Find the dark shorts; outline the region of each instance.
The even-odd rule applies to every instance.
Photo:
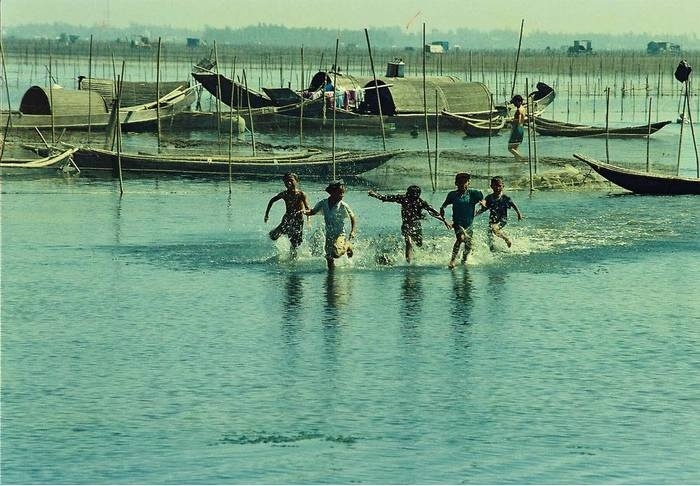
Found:
[[[472,226],[469,226],[465,228],[459,225],[455,224],[454,223],[453,227],[456,237],[459,237],[463,235],[465,239],[465,241],[470,241],[473,235],[473,230]]]
[[[269,233],[269,237],[273,240],[277,240],[282,234],[287,235],[293,248],[301,245],[303,237],[303,217],[293,217],[285,214],[282,219],[281,223]]]
[[[406,238],[410,237],[413,242],[418,246],[422,246],[423,240],[422,231],[422,227],[419,221],[414,223],[403,223],[401,227],[401,232],[405,239]]]
[[[524,128],[521,126],[514,126],[511,131],[509,140],[508,144],[518,144],[522,142],[523,141],[524,133]]]

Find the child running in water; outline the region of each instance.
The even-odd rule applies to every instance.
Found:
[[[483,207],[478,210],[476,214],[480,214],[488,209],[490,211],[489,218],[489,231],[488,235],[489,243],[489,247],[493,252],[494,248],[494,236],[501,238],[505,241],[508,247],[512,247],[512,242],[502,230],[507,223],[507,217],[508,209],[511,208],[515,210],[518,220],[522,220],[522,215],[519,209],[509,196],[503,193],[504,186],[503,177],[497,176],[491,179],[490,186],[493,192],[487,195],[482,204]]]
[[[421,220],[424,218],[423,210],[427,211],[433,217],[443,222],[449,228],[451,227],[443,217],[421,197],[421,188],[416,185],[412,185],[407,188],[406,194],[384,195],[380,194],[373,190],[368,191],[368,195],[384,202],[395,202],[401,205],[401,215],[402,219],[401,232],[405,241],[405,257],[407,262],[411,262],[413,255],[413,244],[419,247],[422,246],[423,240]]]
[[[462,264],[466,263],[469,254],[471,250],[473,231],[472,225],[475,214],[475,205],[481,203],[484,198],[483,193],[478,190],[468,188],[470,181],[470,174],[466,173],[459,173],[455,175],[455,185],[457,189],[448,193],[445,200],[440,208],[440,215],[444,217],[445,206],[452,205],[453,222],[452,226],[455,232],[456,240],[453,247],[452,256],[448,266],[451,269],[455,267],[461,245],[464,244],[464,251],[462,259]]]
[[[265,213],[264,222],[267,223],[269,218],[269,213],[273,204],[279,200],[285,201],[285,212],[279,225],[269,232],[269,236],[273,241],[278,239],[283,234],[287,235],[291,244],[290,252],[293,258],[296,257],[297,248],[301,245],[303,237],[303,215],[301,211],[310,209],[306,194],[298,188],[298,176],[294,173],[289,172],[283,176],[283,180],[286,190],[279,193],[271,198],[268,203]]]
[[[324,190],[329,193],[329,197],[320,201],[310,210],[306,209],[301,211],[309,217],[323,211],[325,223],[325,231],[326,235],[325,244],[325,256],[329,270],[333,270],[335,266],[335,260],[346,253],[349,258],[353,256],[353,250],[348,240],[353,239],[356,233],[356,218],[349,205],[342,200],[345,192],[345,183],[341,180],[331,182]],[[348,218],[351,224],[351,228],[349,238],[345,239],[345,223]]]

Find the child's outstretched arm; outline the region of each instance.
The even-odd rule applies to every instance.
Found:
[[[373,190],[369,190],[368,192],[368,196],[378,199],[385,202],[387,201],[387,197]]]
[[[443,223],[447,223],[446,219],[445,219],[444,215],[441,214],[428,203],[424,200],[420,200],[422,201],[422,207],[433,217],[443,222]]]

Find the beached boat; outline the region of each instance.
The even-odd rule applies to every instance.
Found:
[[[540,115],[553,102],[556,97],[556,91],[545,83],[539,81],[536,85],[536,90],[530,93],[526,102],[524,102],[522,106],[526,113],[533,113],[536,115]],[[509,119],[513,119],[514,105],[509,102],[503,105],[499,105],[495,108],[499,113]]]
[[[0,163],[0,168],[27,169],[42,169],[59,168],[70,162],[73,155],[78,149],[73,147],[57,153],[49,155],[45,157],[29,159],[16,159],[3,157]]]
[[[459,115],[447,112],[441,114],[446,118],[451,118],[462,123],[462,129],[467,136],[472,137],[485,137],[497,135],[500,130],[505,126],[505,117],[494,112],[489,116],[488,114],[483,116],[473,116]]]
[[[73,156],[75,163],[82,170],[114,171],[121,164],[122,171],[145,173],[157,173],[215,175],[228,175],[230,170],[231,174],[240,177],[278,177],[287,172],[294,172],[302,176],[328,178],[335,172],[336,177],[345,177],[356,176],[382,165],[402,151],[344,152],[337,152],[334,157],[331,153],[314,150],[306,150],[271,153],[244,156],[236,155],[230,158],[224,155],[217,156],[173,154],[120,153],[103,149],[80,147]]]
[[[574,157],[586,163],[596,172],[608,181],[634,193],[652,195],[682,195],[689,194],[700,195],[700,178],[693,178],[651,173],[628,169],[602,162],[582,154],[574,154]]]
[[[8,112],[0,112],[0,126],[8,126],[10,130],[35,129],[62,129],[85,130],[90,129],[101,130],[109,125],[111,116],[110,105],[99,93],[93,90],[74,90],[57,87],[46,88],[33,85],[24,95],[18,111]],[[181,86],[156,101],[119,108],[122,129],[128,131],[150,130],[157,126],[159,117],[162,122],[180,112],[189,110],[196,98],[196,86]]]
[[[99,78],[91,78],[81,75],[77,77],[77,90],[92,90],[98,92],[110,106],[117,96],[117,93],[121,87],[120,98],[120,104],[125,107],[146,104],[182,87],[186,87],[190,86],[189,80],[173,81],[161,81],[157,82],[145,81],[135,81],[121,80],[117,81],[113,79]]]
[[[617,137],[645,137],[656,132],[665,126],[673,122],[665,121],[656,122],[646,125],[623,127],[605,127],[576,124],[545,119],[537,117],[534,121],[534,127],[536,132],[541,135],[567,137],[582,137],[603,136],[607,135]]]
[[[494,111],[489,90],[483,83],[466,81],[454,76],[403,77],[402,62],[389,62],[385,76],[371,77],[356,76],[334,71],[320,71],[313,75],[306,89],[302,91],[295,91],[289,88],[263,88],[264,93],[240,91],[247,97],[251,95],[251,108],[262,109],[254,116],[265,115],[260,124],[284,116],[300,120],[304,123],[308,120],[319,120],[326,126],[326,120],[334,120],[338,127],[380,127],[380,114],[389,127],[411,129],[416,125],[425,127],[427,106],[429,127],[434,128],[437,120],[441,128],[461,129],[463,122],[443,115],[443,112],[480,117],[487,116]],[[231,80],[212,73],[205,62],[205,67],[195,66],[192,75],[209,91],[227,105],[234,96],[233,109],[249,106],[244,100],[236,101],[237,94],[229,92],[234,85]],[[239,115],[244,117],[249,125],[250,114],[241,108]],[[221,84],[220,96],[217,82]]]

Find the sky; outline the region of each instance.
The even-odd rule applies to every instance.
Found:
[[[419,0],[351,0],[347,2],[331,2],[300,0],[21,0],[0,0],[0,23],[9,26],[31,23],[64,22],[75,25],[125,27],[131,24],[152,25],[167,25],[179,28],[201,29],[206,26],[238,28],[261,23],[297,27],[326,27],[334,29],[358,29],[397,26],[420,33],[425,22],[427,31],[469,28],[481,30],[506,29],[519,31],[523,19],[525,32],[574,33],[635,33],[700,35],[700,0]]]

